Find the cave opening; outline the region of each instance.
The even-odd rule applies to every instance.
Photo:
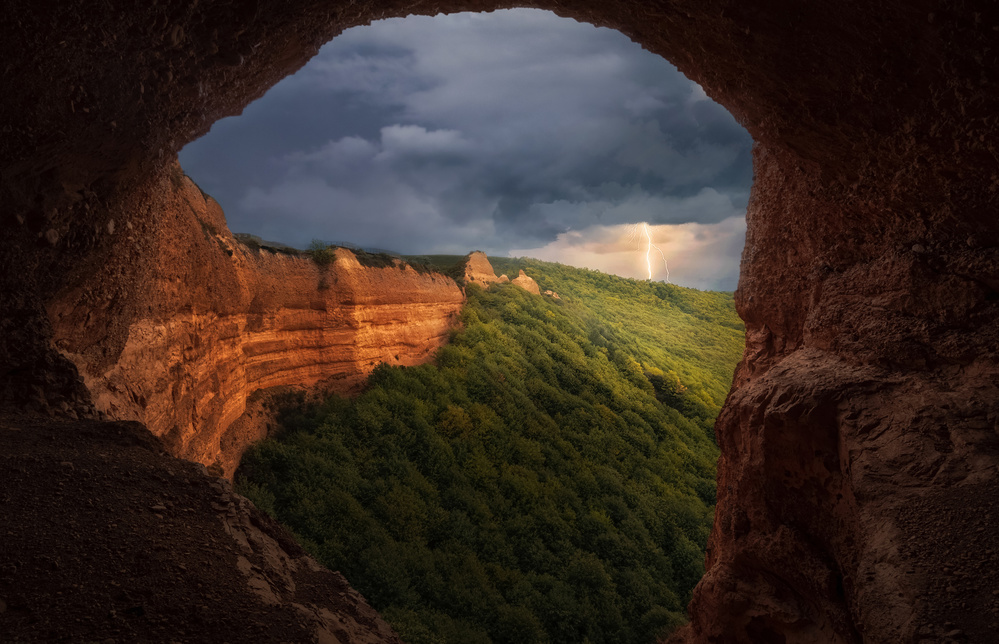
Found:
[[[989,640],[999,626],[994,617],[996,514],[972,500],[994,498],[999,360],[996,356],[999,228],[995,169],[999,91],[994,3],[743,2],[678,0],[667,3],[570,1],[550,4],[561,15],[617,29],[673,63],[734,114],[753,136],[755,173],[737,301],[747,328],[745,354],[719,421],[718,515],[709,546],[706,576],[695,590],[683,642],[752,642],[764,623],[767,637],[798,642]],[[190,432],[196,421],[237,417],[238,407],[221,405],[206,389],[237,393],[269,373],[255,369],[268,347],[257,343],[253,370],[236,361],[242,330],[265,331],[276,285],[226,269],[230,256],[213,209],[198,221],[187,206],[208,203],[171,163],[180,148],[302,66],[330,38],[352,26],[399,14],[501,8],[502,3],[428,3],[238,0],[216,3],[61,3],[57,12],[45,4],[15,0],[3,4],[0,47],[6,91],[0,101],[0,201],[7,240],[0,248],[0,279],[5,305],[0,336],[0,401],[52,437],[88,438],[108,429],[125,437],[129,426],[80,420],[102,408],[113,420],[140,420],[157,435],[174,437],[170,452],[198,461],[201,447],[219,439]],[[14,626],[20,639],[90,639],[54,601],[53,587],[33,586],[24,566],[0,576],[34,602],[34,614],[58,616],[60,620]],[[78,467],[60,466],[58,477],[41,475],[30,431],[4,431],[0,438],[30,448],[16,470],[1,472],[17,482],[84,481]],[[131,491],[134,481],[116,473],[135,454],[137,443],[104,451],[101,473]],[[78,568],[84,590],[101,592],[124,579],[105,570]],[[40,516],[54,508],[52,493],[3,514]],[[79,601],[80,615],[92,615],[98,593],[76,590],[57,601]],[[181,467],[192,482],[202,476],[184,464],[167,466],[151,447],[149,464],[167,481],[167,467]],[[229,621],[235,640],[253,641],[252,618]],[[233,604],[203,597],[213,615],[234,615]],[[157,378],[170,396],[151,396],[141,387]],[[5,594],[6,618],[24,606]],[[29,551],[43,541],[14,534]],[[181,539],[175,527],[163,527],[163,537]],[[247,589],[241,576],[225,592]],[[140,505],[161,507],[148,492]],[[189,564],[186,582],[200,572]]]
[[[220,205],[230,230],[261,252],[314,248],[316,242],[420,262],[477,250],[493,255],[497,275],[508,267],[502,257],[531,257],[627,277],[637,281],[728,292],[718,302],[730,309],[723,329],[709,331],[711,311],[687,301],[682,289],[658,291],[664,306],[679,306],[702,322],[677,322],[666,315],[653,324],[690,326],[690,334],[723,333],[726,349],[692,336],[654,339],[663,343],[686,343],[686,357],[637,354],[647,397],[693,421],[700,439],[672,444],[663,434],[679,421],[662,416],[629,439],[662,442],[661,453],[624,467],[595,460],[572,462],[622,480],[638,469],[661,486],[576,498],[586,486],[531,462],[530,475],[571,496],[541,494],[572,546],[481,528],[492,521],[539,527],[536,511],[468,520],[470,509],[453,500],[439,505],[417,497],[430,479],[437,496],[468,486],[471,464],[456,464],[450,474],[466,483],[442,483],[415,457],[406,466],[420,470],[406,485],[375,484],[361,493],[353,492],[360,483],[333,479],[329,492],[348,495],[366,512],[356,516],[342,507],[343,518],[319,513],[309,521],[343,519],[385,526],[366,535],[367,550],[331,544],[349,540],[345,534],[313,532],[294,522],[304,514],[282,495],[281,487],[295,485],[301,497],[320,494],[288,473],[289,481],[275,482],[268,469],[269,445],[254,451],[250,465],[237,472],[240,489],[262,508],[290,523],[323,562],[344,573],[408,640],[501,641],[520,631],[519,641],[584,638],[594,642],[653,641],[682,621],[683,608],[701,570],[710,516],[702,513],[714,504],[714,448],[699,443],[712,429],[744,342],[732,305],[751,181],[751,138],[732,116],[660,56],[643,50],[621,33],[528,9],[379,21],[338,35],[301,69],[244,109],[242,115],[218,122],[178,154],[182,169]],[[479,399],[445,405],[403,424],[436,423],[446,451],[488,448],[491,469],[525,466],[524,457],[453,436],[455,425],[467,428],[486,421],[468,415]],[[406,549],[414,546],[391,527],[412,522],[416,533],[450,530],[480,531],[476,538],[517,552],[513,563],[465,542],[427,547],[419,564]],[[451,607],[458,601],[437,599],[442,594],[430,579],[450,575],[450,583],[492,599],[475,606],[483,622]],[[666,450],[694,450],[696,463],[688,465],[691,481],[674,487],[649,471],[663,466]],[[671,525],[689,522],[691,527],[654,530],[644,504],[664,494],[693,499],[701,510],[673,505],[662,511]],[[586,533],[589,512],[612,522],[606,539],[622,539],[621,553]],[[588,331],[615,352],[614,328],[623,322],[610,315]],[[568,431],[592,421],[545,409],[536,415]],[[576,293],[557,278],[531,269],[543,288],[561,291],[560,303],[573,302]],[[576,593],[560,571],[573,570],[597,585],[592,593]],[[570,611],[581,624],[570,626],[547,619],[537,605]],[[601,397],[607,417],[600,422],[613,433],[625,408]],[[448,512],[455,516],[422,525],[404,517],[414,503],[422,516]],[[322,442],[321,422],[283,425]],[[559,592],[593,607],[587,614],[556,605]],[[718,367],[700,351],[723,351],[728,356],[707,385],[703,374]],[[398,578],[425,589],[417,602],[400,588]],[[376,370],[376,392],[401,397]],[[563,458],[533,435],[529,450]],[[343,400],[328,418],[350,417],[354,410]],[[395,442],[405,444],[413,427],[395,426]],[[589,450],[593,441],[579,433],[572,450]],[[445,560],[463,552],[470,559],[456,568]],[[343,454],[347,470],[369,466]],[[321,290],[339,279],[335,271],[323,277]],[[551,386],[573,386],[549,371]],[[486,569],[481,586],[464,578]],[[409,571],[387,576],[386,564]],[[653,538],[621,529],[652,530]],[[624,315],[648,315],[640,305]],[[449,362],[450,352],[438,355],[437,363]]]

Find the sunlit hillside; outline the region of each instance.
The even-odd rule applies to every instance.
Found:
[[[732,296],[622,278],[540,261],[492,259],[496,272],[514,275],[521,268],[558,297],[533,295],[513,285],[468,286],[468,300],[449,344],[438,351],[435,363],[407,368],[380,366],[371,377],[367,391],[352,400],[334,398],[321,405],[301,405],[285,411],[281,435],[258,445],[245,457],[239,475],[240,490],[288,526],[323,563],[342,572],[410,643],[652,642],[682,621],[685,602],[703,571],[704,550],[713,515],[717,450],[711,429],[742,348],[743,328],[734,311]],[[433,257],[423,260],[444,268],[459,258]]]

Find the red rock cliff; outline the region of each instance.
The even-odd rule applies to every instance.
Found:
[[[245,410],[248,396],[260,389],[284,385],[308,386],[322,382],[343,393],[355,387],[380,363],[410,365],[425,362],[446,339],[448,330],[464,299],[453,280],[437,274],[420,273],[400,260],[387,267],[363,267],[352,252],[337,248],[334,262],[321,267],[309,258],[249,249],[232,238],[220,208],[174,165],[149,197],[155,221],[150,230],[138,231],[132,223],[108,223],[98,234],[112,238],[115,250],[100,273],[120,271],[139,254],[145,268],[133,294],[134,318],[110,335],[99,307],[104,274],[61,291],[48,305],[55,345],[79,367],[97,409],[116,419],[138,420],[163,439],[174,454],[207,465],[219,463],[230,476],[252,434],[220,440]],[[113,347],[116,351],[112,359],[103,359]]]

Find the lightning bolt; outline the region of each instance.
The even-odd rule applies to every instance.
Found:
[[[662,250],[657,246],[652,246],[658,250],[662,257],[664,264],[666,276],[665,274],[665,283],[669,284],[669,275],[668,262]]]
[[[648,223],[642,223],[642,230],[647,240],[646,258],[648,274],[648,278],[651,282],[652,278],[651,249],[655,248],[659,252],[664,262],[666,273],[665,283],[669,283],[669,274],[668,263],[662,250],[656,245],[652,244]]]
[[[651,258],[651,247],[652,249],[651,236],[648,227],[648,223],[643,223],[643,231],[647,239],[648,243],[646,253],[646,257],[648,273],[648,278],[651,282],[652,277]]]

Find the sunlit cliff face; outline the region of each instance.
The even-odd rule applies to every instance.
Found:
[[[810,2],[806,4],[685,0],[655,5],[624,2],[569,2],[547,7],[579,20],[615,28],[673,63],[744,124],[754,139],[754,174],[737,302],[747,327],[747,351],[716,429],[721,451],[716,519],[705,577],[695,592],[686,641],[827,642],[939,640],[956,629],[971,641],[989,641],[996,629],[991,620],[995,516],[971,519],[968,498],[994,498],[999,334],[999,177],[995,170],[999,101],[995,37],[999,9],[984,0],[957,8],[929,2]],[[307,61],[329,38],[352,26],[400,14],[499,8],[491,3],[426,4],[235,1],[144,6],[66,2],[57,11],[38,3],[4,3],[0,51],[6,90],[0,100],[0,200],[7,241],[0,249],[0,285],[6,297],[0,346],[0,394],[8,407],[84,394],[54,342],[51,314],[83,289],[77,338],[89,344],[88,369],[100,374],[114,368],[127,344],[129,327],[152,314],[143,296],[155,267],[152,248],[169,229],[157,216],[174,153],[222,117],[235,113]],[[226,298],[227,282],[209,278],[177,289],[177,297],[204,294],[210,310],[239,312]],[[961,571],[960,593],[948,593],[939,575],[945,567]]]
[[[246,416],[248,402],[255,392],[285,385],[341,393],[353,392],[378,364],[411,365],[426,362],[445,341],[465,298],[457,285],[444,275],[420,273],[400,262],[381,266],[363,266],[352,252],[339,248],[326,266],[305,258],[250,248],[238,242],[228,231],[222,209],[175,166],[168,181],[161,182],[155,201],[157,224],[143,257],[148,266],[144,288],[130,297],[140,311],[119,334],[124,343],[109,366],[93,368],[110,344],[104,327],[95,323],[90,302],[99,296],[99,286],[84,283],[48,307],[56,347],[80,370],[97,410],[112,418],[140,421],[176,455],[212,467],[230,478],[245,448],[268,433]]]

